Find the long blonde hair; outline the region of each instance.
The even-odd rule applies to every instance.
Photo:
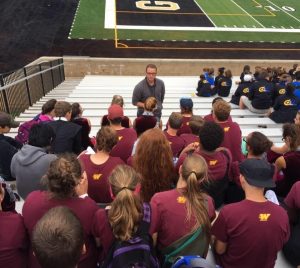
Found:
[[[189,156],[184,160],[181,171],[181,176],[183,180],[187,183],[186,191],[183,191],[183,195],[187,200],[186,204],[187,210],[187,221],[189,221],[192,215],[195,217],[196,221],[194,228],[195,230],[201,226],[205,232],[208,239],[210,238],[210,230],[211,226],[209,217],[208,212],[208,207],[205,195],[201,190],[200,185],[200,181],[204,182],[208,180],[208,169],[206,161],[200,156],[196,154]]]
[[[112,172],[109,178],[109,182],[111,186],[112,193],[115,198],[111,204],[111,208],[108,213],[109,222],[112,228],[113,233],[116,238],[122,241],[126,241],[130,239],[137,230],[140,221],[142,217],[142,204],[138,196],[134,192],[140,180],[140,176],[136,173],[134,169],[126,165],[118,165]]]

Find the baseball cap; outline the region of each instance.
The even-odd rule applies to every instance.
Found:
[[[180,99],[180,106],[183,108],[193,108],[193,103],[192,99],[187,97],[184,97]]]
[[[273,165],[272,165],[266,161],[261,159],[247,159],[245,160],[239,164],[240,172],[245,178],[248,183],[253,186],[264,188],[265,187],[275,187],[275,184],[273,180],[274,170],[275,170]]]
[[[243,80],[246,82],[250,82],[252,79],[252,75],[250,74],[245,74]]]
[[[108,119],[113,120],[117,118],[123,118],[124,114],[123,112],[123,108],[120,105],[114,104],[110,106],[108,110]]]
[[[10,115],[5,112],[0,112],[0,126],[7,126],[11,128],[15,128],[19,126],[19,123],[15,121],[14,120],[11,115]]]

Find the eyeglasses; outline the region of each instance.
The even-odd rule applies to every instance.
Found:
[[[153,75],[153,76],[157,74],[155,71],[155,73],[147,72],[145,72],[149,75]]]

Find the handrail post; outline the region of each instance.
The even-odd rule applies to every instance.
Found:
[[[1,93],[3,97],[5,109],[8,114],[10,114],[10,110],[7,96],[6,91],[7,90],[1,90]],[[3,77],[1,74],[0,81],[1,87],[5,86],[4,85],[4,82]]]
[[[52,61],[50,61],[50,65],[51,69],[50,69],[52,81],[52,89],[54,89],[54,78],[53,71],[52,66],[53,68]]]
[[[45,92],[44,82],[42,73],[41,73],[40,74],[42,87],[43,95],[44,97],[46,93]],[[40,63],[39,65],[39,71],[41,72],[42,71],[42,68]]]
[[[25,81],[27,92],[29,103],[30,106],[32,106],[32,102],[30,94],[30,91],[29,86],[27,78]],[[26,68],[23,68],[24,76],[27,77]]]

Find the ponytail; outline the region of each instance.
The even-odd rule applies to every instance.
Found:
[[[115,198],[111,204],[111,208],[108,213],[109,222],[112,228],[113,233],[116,238],[122,241],[127,241],[133,236],[137,229],[142,217],[142,205],[139,197],[135,195],[134,191],[136,187],[139,182],[139,177],[137,173],[130,167],[124,165],[120,165],[115,168],[109,177],[109,181],[111,185],[112,189],[112,193],[114,194]]]
[[[207,180],[207,165],[204,159],[201,156],[193,155],[186,158],[182,166],[182,178],[186,181],[187,185],[186,191],[182,195],[187,199],[186,203],[187,213],[187,221],[190,221],[192,215],[195,217],[196,221],[194,228],[195,229],[202,227],[209,242],[210,236],[210,230],[211,226],[209,217],[208,212],[208,205],[205,196],[205,194],[201,191],[199,183],[200,180]]]

